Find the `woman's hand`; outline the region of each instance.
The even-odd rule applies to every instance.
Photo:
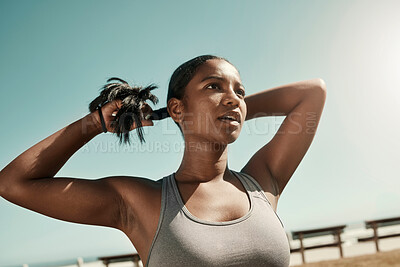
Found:
[[[120,100],[115,100],[109,103],[108,103],[101,108],[101,111],[103,115],[106,127],[108,132],[115,132],[111,126],[113,122],[114,122],[116,117],[115,117],[122,105],[122,101]],[[142,111],[145,118],[148,115],[152,114],[153,110],[147,103],[142,107]],[[97,126],[98,124],[99,129],[101,129],[101,123],[99,114],[97,110],[95,111],[90,114],[96,122]],[[143,120],[141,121],[143,126],[153,126],[154,124],[152,120]],[[137,128],[137,126],[135,122],[134,122],[130,130],[131,131]]]

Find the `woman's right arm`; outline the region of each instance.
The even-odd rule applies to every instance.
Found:
[[[134,179],[126,177],[110,177],[94,180],[71,178],[55,178],[53,177],[76,151],[98,134],[102,132],[98,112],[93,112],[67,126],[41,141],[24,152],[7,165],[0,173],[0,196],[13,203],[26,208],[57,219],[73,222],[87,224],[107,226],[122,230],[123,224],[128,220],[124,200],[124,190],[133,190],[139,192],[145,184],[144,179]],[[112,131],[109,126],[113,117],[110,115],[118,110],[118,102],[113,102],[105,105],[102,109],[108,130]],[[151,121],[143,121],[144,126],[153,125]],[[135,195],[134,191],[129,193]]]

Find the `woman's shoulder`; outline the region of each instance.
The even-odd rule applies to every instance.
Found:
[[[246,176],[249,179],[253,182],[258,189],[261,189],[269,201],[272,205],[275,211],[276,211],[277,207],[277,203],[279,199],[280,195],[277,188],[277,185],[271,174],[266,170],[262,170],[258,168],[252,168],[252,167],[248,165],[244,167],[243,167],[241,171],[239,173]]]
[[[275,180],[267,168],[261,168],[257,165],[247,164],[247,165],[243,167],[239,173],[246,174],[244,175],[250,176],[250,179],[256,181],[257,184],[261,187],[263,191],[268,192],[274,195],[274,196],[278,196],[279,192]]]

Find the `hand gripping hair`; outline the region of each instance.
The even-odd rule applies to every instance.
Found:
[[[93,112],[106,104],[115,100],[121,100],[122,105],[116,114],[115,119],[111,124],[111,126],[119,138],[119,143],[130,144],[130,137],[129,132],[134,122],[135,123],[138,136],[141,143],[145,142],[142,126],[142,120],[160,120],[169,117],[166,107],[153,111],[153,113],[145,117],[142,111],[142,107],[146,104],[146,100],[150,100],[154,104],[158,104],[158,98],[150,92],[158,87],[152,84],[144,88],[140,86],[131,87],[127,82],[119,78],[114,77],[107,80],[107,83],[101,89],[100,95],[89,104],[89,111]],[[117,82],[111,82],[112,81],[119,81]]]

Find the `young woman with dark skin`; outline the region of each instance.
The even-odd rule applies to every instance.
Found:
[[[226,60],[219,58],[211,58],[198,66],[193,76],[185,88],[182,99],[170,98],[167,107],[169,115],[180,127],[184,137],[185,149],[181,164],[174,175],[183,201],[188,210],[196,217],[204,220],[218,222],[234,220],[243,216],[249,211],[249,200],[242,184],[231,172],[227,163],[227,146],[238,138],[245,121],[263,116],[285,115],[286,117],[273,139],[255,153],[240,171],[253,177],[261,186],[275,211],[282,192],[307,151],[314,137],[324,106],[326,95],[326,86],[323,80],[319,78],[297,82],[269,89],[247,96],[237,69]],[[146,178],[117,176],[91,180],[75,178],[53,177],[76,151],[102,131],[99,115],[93,112],[58,131],[25,151],[4,168],[0,173],[0,195],[12,203],[54,218],[71,222],[112,227],[123,231],[130,239],[140,255],[144,265],[156,231],[160,215],[161,203],[161,183]],[[121,101],[114,101],[103,106],[102,110],[108,131],[112,131],[110,124],[121,105]],[[227,114],[235,116],[237,121],[221,120],[220,117]],[[143,126],[153,126],[152,120],[143,120]],[[152,111],[147,105],[147,113]]]

